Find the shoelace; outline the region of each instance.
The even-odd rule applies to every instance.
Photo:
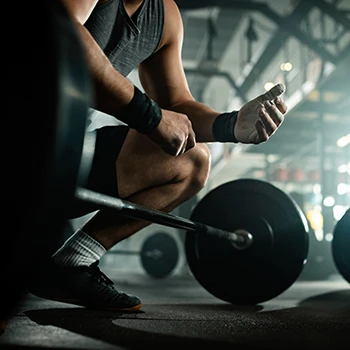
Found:
[[[111,301],[116,300],[123,299],[124,295],[123,293],[116,291],[114,287],[113,288],[114,283],[109,277],[102,272],[98,266],[99,261],[96,261],[96,262],[90,265],[89,268],[91,274],[91,278],[97,283],[101,285],[103,285],[107,287],[108,288],[103,290],[105,291],[100,291],[101,295],[105,295],[105,300],[108,299],[106,296],[109,295],[110,289],[112,289],[116,292],[113,293],[113,300]]]
[[[90,265],[90,269],[92,278],[93,280],[100,284],[104,283],[108,286],[110,286],[114,285],[114,282],[103,273],[97,265],[98,265],[98,261]]]

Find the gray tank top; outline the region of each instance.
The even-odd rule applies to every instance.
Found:
[[[124,6],[123,0],[108,0],[108,1],[97,5],[90,16],[85,25],[98,44],[102,49],[113,65],[120,73],[126,76],[142,62],[154,53],[160,44],[163,33],[164,21],[164,7],[163,0],[145,0],[131,19],[128,15]]]

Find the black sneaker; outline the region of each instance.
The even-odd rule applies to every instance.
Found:
[[[29,279],[28,287],[28,291],[34,295],[42,298],[98,309],[122,311],[135,311],[141,309],[142,303],[138,297],[116,290],[113,285],[114,283],[98,268],[99,260],[89,266],[69,267],[63,267],[55,264],[52,259],[45,268],[45,273],[39,273],[34,276]]]

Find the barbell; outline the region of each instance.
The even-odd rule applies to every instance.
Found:
[[[168,276],[172,273],[178,262],[179,256],[179,250],[175,239],[171,235],[164,232],[156,232],[145,239],[142,244],[140,250],[130,250],[112,249],[108,252],[109,254],[124,255],[139,256],[141,265],[148,275],[154,278],[160,279]]]
[[[197,204],[193,210],[190,219],[147,208],[140,205],[92,191],[78,186],[75,195],[80,200],[94,204],[101,208],[114,209],[118,215],[180,229],[186,230],[185,253],[191,272],[200,285],[217,298],[235,304],[257,304],[276,297],[290,287],[296,280],[300,274],[306,261],[308,250],[308,226],[305,216],[294,200],[280,189],[265,181],[252,179],[239,179],[223,184],[207,193]]]
[[[108,251],[108,255],[120,255],[135,256],[139,257],[140,264],[147,275],[153,278],[160,279],[168,277],[173,271],[178,264],[179,254],[178,243],[173,235],[164,231],[157,230],[159,231],[153,232],[144,239],[139,249],[122,249],[114,247]],[[63,229],[61,238],[58,243],[52,250],[54,253],[68,239],[73,235],[75,231],[74,226],[70,221],[66,221]]]

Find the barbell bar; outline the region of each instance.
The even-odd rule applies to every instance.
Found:
[[[171,274],[178,263],[179,259],[179,250],[175,238],[170,234],[163,232],[155,232],[145,239],[142,244],[140,250],[133,250],[111,249],[108,254],[139,256],[141,265],[149,276],[159,279],[167,277]]]
[[[236,249],[243,250],[248,248],[252,245],[253,237],[250,233],[242,229],[232,232],[227,231],[181,217],[156,210],[153,210],[140,205],[100,193],[81,187],[77,187],[76,192],[76,198],[85,202],[96,204],[101,207],[116,210],[120,215],[134,219],[160,224],[169,227],[187,230],[189,231],[198,232],[221,239],[229,241]]]
[[[254,179],[239,179],[221,185],[210,191],[196,204],[189,219],[147,208],[130,202],[78,187],[76,193],[78,199],[91,203],[100,208],[116,210],[119,215],[181,229],[187,230],[185,238],[185,252],[189,268],[199,284],[215,297],[234,304],[257,304],[276,297],[290,287],[299,276],[307,260],[309,242],[307,221],[302,211],[292,197],[270,183]]]

